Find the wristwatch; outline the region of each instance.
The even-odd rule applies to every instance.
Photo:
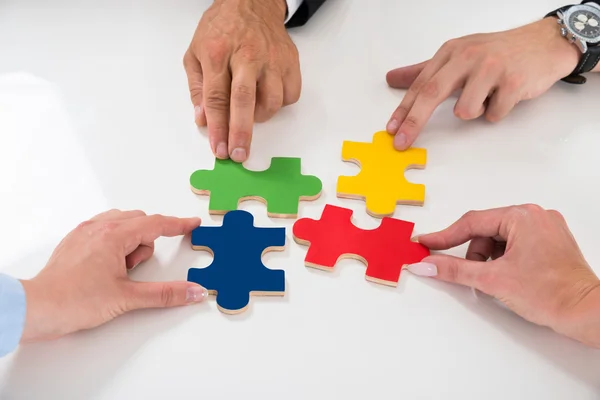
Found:
[[[570,75],[562,79],[565,82],[576,84],[583,84],[588,80],[580,74],[588,72],[594,69],[600,60],[600,4],[595,1],[584,0],[581,4],[564,6],[547,14],[546,17],[558,17],[557,21],[560,27],[562,36],[578,47],[582,54],[579,63]]]

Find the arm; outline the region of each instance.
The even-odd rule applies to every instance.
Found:
[[[76,331],[94,328],[124,313],[138,309],[183,306],[203,301],[208,293],[203,287],[187,281],[155,282],[139,282],[130,280],[127,272],[153,255],[154,241],[160,236],[173,237],[189,233],[202,222],[197,218],[176,218],[157,215],[147,216],[141,211],[128,211],[110,210],[80,224],[63,239],[51,256],[46,266],[32,279],[18,280],[0,273],[0,358],[15,350],[19,344],[55,339]]]
[[[3,357],[15,350],[19,343],[24,327],[26,311],[26,302],[24,289],[20,281],[5,274],[0,274],[0,357]]]
[[[386,77],[389,86],[408,90],[401,103],[392,114],[385,129],[395,136],[394,146],[399,150],[405,150],[412,145],[432,116],[436,108],[456,91],[461,91],[454,108],[454,114],[462,120],[474,120],[483,116],[491,122],[497,122],[505,118],[520,102],[533,99],[541,95],[558,82],[566,77],[575,82],[585,81],[582,77],[572,76],[582,55],[578,47],[561,35],[561,28],[555,16],[550,16],[517,28],[498,32],[473,34],[447,41],[429,60],[389,71]],[[600,71],[600,63],[593,68],[595,72]]]
[[[471,287],[496,298],[514,312],[530,322],[551,328],[558,333],[592,347],[600,348],[600,281],[585,259],[563,216],[555,210],[546,210],[537,205],[527,204],[486,210],[470,211],[444,230],[418,237],[418,241],[432,250],[446,250],[470,242],[464,258],[441,254],[435,254],[425,258],[419,263],[408,266],[408,270],[419,275]]]

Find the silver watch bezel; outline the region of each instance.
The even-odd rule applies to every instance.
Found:
[[[569,26],[568,22],[573,13],[584,10],[596,13],[600,15],[600,5],[593,3],[587,3],[585,4],[572,6],[564,12],[558,12],[558,22],[562,27],[561,31],[562,35],[578,46],[582,53],[587,52],[587,43],[593,44],[600,43],[600,35],[593,39],[587,38],[579,34]]]

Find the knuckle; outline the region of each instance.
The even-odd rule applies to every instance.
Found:
[[[460,57],[465,61],[469,61],[479,56],[482,50],[481,46],[477,44],[468,44],[461,49],[460,53]]]
[[[111,237],[114,233],[118,226],[117,222],[110,221],[108,222],[103,222],[99,230],[99,233],[101,237]]]
[[[222,64],[226,61],[228,57],[230,52],[230,48],[229,43],[224,39],[218,38],[204,42],[204,50],[209,60],[216,64]]]
[[[94,223],[94,221],[88,220],[86,221],[84,221],[78,224],[76,228],[78,230],[86,229],[86,228]]]
[[[522,205],[512,206],[509,210],[508,216],[511,220],[516,221],[520,220],[544,211],[544,209],[538,205],[534,204],[520,204]]]
[[[206,97],[205,108],[217,110],[222,111],[227,110],[229,106],[229,98],[228,94],[225,90],[217,88],[209,88],[206,93]]]
[[[420,125],[420,123],[418,119],[413,115],[408,115],[405,119],[402,125],[403,125],[404,128],[408,128],[410,130],[417,130]]]
[[[265,52],[255,43],[259,43],[254,40],[250,40],[249,42],[240,46],[236,53],[242,60],[248,63],[252,63],[265,58]]]
[[[172,287],[168,285],[164,285],[161,289],[160,296],[160,300],[161,304],[165,306],[169,306],[173,303],[175,295],[174,291]]]
[[[270,114],[274,114],[276,112],[282,107],[283,103],[283,96],[280,94],[269,94],[271,95],[267,95],[265,102],[265,107],[266,111]]]
[[[548,214],[552,217],[559,220],[564,221],[565,221],[565,218],[563,214],[556,210],[552,209],[548,210],[547,209]]]
[[[443,51],[451,51],[455,49],[458,45],[459,41],[459,39],[453,38],[444,42],[440,49]]]
[[[250,105],[254,103],[255,99],[255,88],[254,88],[246,84],[239,83],[241,84],[236,84],[233,88],[232,93],[232,97],[234,101],[243,105]]]
[[[423,85],[420,91],[420,95],[424,97],[425,98],[430,99],[437,98],[440,94],[440,86],[437,80],[430,80]]]
[[[414,98],[419,95],[419,94],[424,83],[421,79],[418,79],[414,81],[412,85],[410,85],[407,91],[407,96]]]
[[[480,64],[480,68],[482,73],[484,74],[488,74],[496,70],[500,67],[500,60],[495,56],[486,55],[482,60]]]
[[[544,211],[544,209],[540,206],[536,204],[528,203],[520,206],[519,207],[527,213],[538,213]]]
[[[160,214],[154,214],[146,216],[150,224],[159,224],[163,221],[164,217]]]
[[[396,116],[402,119],[404,116],[408,115],[410,110],[406,105],[400,104],[396,110]]]
[[[505,88],[507,92],[513,92],[517,91],[523,86],[524,80],[523,76],[520,74],[512,74],[507,76],[504,80],[503,85]]]
[[[468,211],[462,215],[461,219],[467,221],[473,220],[477,218],[478,212],[479,211],[474,210],[470,210]]]
[[[182,61],[185,69],[188,70],[192,61],[192,59],[194,56],[190,50],[189,48],[184,54]]]

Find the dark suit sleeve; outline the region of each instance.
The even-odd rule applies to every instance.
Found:
[[[288,22],[287,21],[286,28],[291,28],[305,25],[321,6],[327,0],[304,0],[300,7]]]

